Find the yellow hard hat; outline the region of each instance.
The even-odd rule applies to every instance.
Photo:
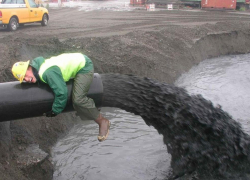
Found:
[[[17,62],[13,65],[12,70],[12,72],[15,78],[20,81],[21,84],[24,78],[29,65],[29,60],[26,62]]]

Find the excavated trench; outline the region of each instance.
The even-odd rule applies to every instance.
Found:
[[[137,36],[137,42],[141,39],[134,33],[120,37],[70,39],[62,41],[55,39],[27,39],[3,38],[0,44],[3,65],[0,72],[0,82],[14,80],[10,71],[10,67],[15,61],[34,58],[41,55],[47,57],[65,52],[82,52],[90,56],[96,67],[95,71],[102,74],[104,89],[104,99],[103,106],[112,107],[117,107],[141,116],[147,124],[155,127],[159,133],[164,136],[164,141],[172,157],[171,166],[173,170],[173,178],[186,179],[192,178],[197,179],[249,179],[250,145],[250,137],[243,132],[239,124],[226,112],[212,105],[212,103],[199,96],[189,96],[185,90],[171,85],[182,73],[188,70],[194,65],[205,59],[222,55],[232,54],[249,53],[250,31],[237,31],[225,33],[208,35],[196,41],[190,46],[183,44],[178,46],[175,50],[178,55],[169,58],[161,55],[154,57],[156,61],[151,57],[155,52],[150,51],[148,45],[140,43],[125,43],[126,36]],[[13,153],[1,157],[1,162],[12,159],[13,167],[18,169],[20,165],[16,164],[17,149],[25,149],[30,144],[38,143],[42,150],[48,153],[50,148],[61,134],[69,129],[73,121],[71,115],[57,117],[51,122],[44,118],[40,118],[4,123],[0,125],[1,133],[6,132],[1,138],[1,151],[9,151]],[[37,179],[51,179],[51,164],[47,155],[44,160],[30,166],[21,166],[22,172],[27,176]],[[167,46],[161,41],[159,45],[159,50],[163,50]],[[17,177],[22,173],[16,170]],[[134,50],[126,52],[127,47]],[[116,48],[123,47],[124,52]],[[157,33],[151,33],[152,36],[157,36]],[[29,124],[37,122],[36,126]],[[110,60],[103,59],[103,55]],[[164,65],[159,68],[158,63]],[[157,43],[157,39],[152,43]]]

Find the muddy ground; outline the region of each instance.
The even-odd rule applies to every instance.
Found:
[[[184,72],[205,59],[222,55],[248,53],[250,52],[250,12],[242,13],[231,11],[214,11],[196,10],[186,11],[182,10],[166,11],[167,10],[150,12],[142,9],[128,12],[98,11],[86,12],[80,11],[76,8],[63,8],[59,9],[50,9],[50,19],[48,27],[43,27],[39,24],[32,24],[21,27],[15,32],[9,32],[5,30],[0,30],[0,82],[14,81],[11,72],[12,64],[17,61],[30,59],[40,56],[48,57],[65,52],[83,52],[93,60],[95,67],[95,72],[102,73],[111,73],[132,74],[152,78],[165,83],[172,83]],[[66,113],[51,119],[43,117],[0,123],[0,178],[5,180],[52,179],[53,169],[50,159],[50,149],[57,139],[70,129],[78,120],[73,113]]]

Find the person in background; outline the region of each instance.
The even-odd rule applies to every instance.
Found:
[[[24,81],[28,83],[32,83],[41,82],[48,84],[52,90],[55,96],[51,111],[45,113],[47,117],[53,117],[61,113],[64,109],[67,103],[68,92],[66,82],[73,78],[74,82],[72,96],[73,106],[82,120],[89,119],[94,120],[99,126],[99,132],[98,139],[100,142],[104,141],[108,137],[110,125],[110,121],[102,116],[96,107],[93,99],[87,97],[87,93],[89,90],[91,83],[93,79],[94,71],[94,67],[92,61],[86,55],[79,53],[65,53],[60,55],[52,57],[48,59],[44,59],[43,57],[38,57],[30,61],[22,62],[17,62],[13,65],[12,70],[14,77],[22,83]]]

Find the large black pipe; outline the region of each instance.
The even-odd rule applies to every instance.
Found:
[[[38,84],[34,84],[24,83],[20,84],[20,82],[16,81],[14,82],[0,83],[0,122],[19,119],[34,117],[42,116],[46,112],[50,110],[52,106],[54,98],[53,92],[51,90],[48,85],[42,83]],[[94,100],[97,107],[101,107],[102,104],[103,88],[101,77],[99,74],[95,73],[90,89],[88,93],[88,97],[92,98]],[[73,111],[72,100],[71,96],[72,90],[73,80],[67,81],[68,94],[68,99],[66,109],[62,112]]]

